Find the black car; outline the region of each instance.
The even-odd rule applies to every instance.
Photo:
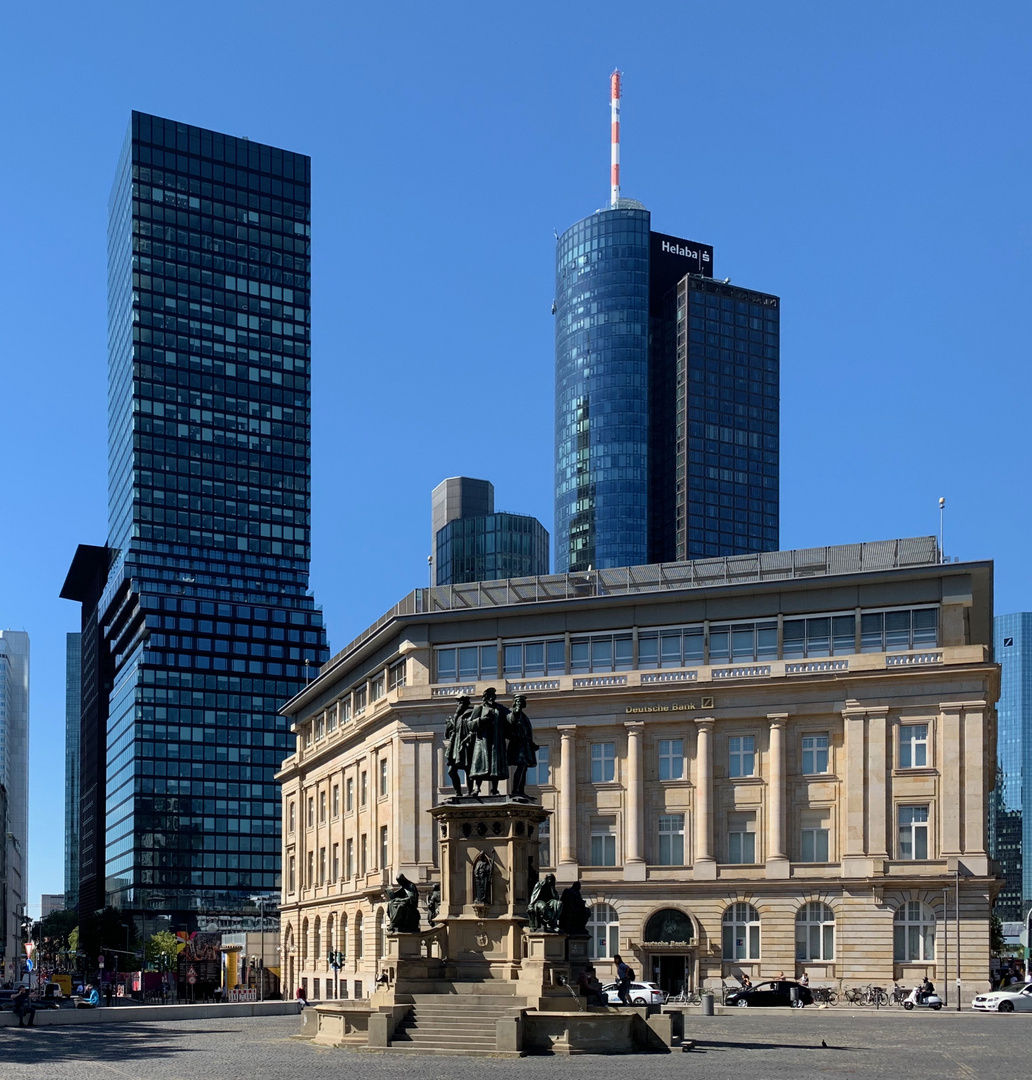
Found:
[[[781,1006],[801,1008],[808,1004],[813,1004],[813,997],[809,989],[792,980],[774,980],[736,991],[728,995],[725,1004],[740,1007],[770,1007]]]

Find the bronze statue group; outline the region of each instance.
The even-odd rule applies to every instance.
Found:
[[[511,709],[497,702],[495,688],[484,690],[481,703],[472,708],[469,696],[459,697],[454,715],[448,719],[445,731],[445,749],[448,772],[457,798],[463,796],[460,773],[466,774],[466,796],[480,795],[485,781],[489,784],[489,795],[499,795],[499,783],[504,779],[508,784],[508,796],[522,800],[526,799],[525,789],[528,769],[538,764],[531,723],[524,710],[526,702],[524,695],[515,695]],[[510,781],[510,768],[516,769]]]

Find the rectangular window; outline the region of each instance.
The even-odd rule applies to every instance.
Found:
[[[541,744],[536,751],[537,764],[529,768],[527,774],[527,783],[536,786],[543,786],[549,784],[549,748],[547,744]]]
[[[543,868],[552,865],[550,846],[550,823],[547,819],[538,826],[539,852],[539,866]]]
[[[365,712],[367,695],[366,686],[355,690],[353,694],[354,713],[356,717],[360,716]]]
[[[503,649],[503,673],[510,678],[536,678],[545,675],[560,675],[565,673],[565,642],[560,640],[504,644]]]
[[[340,813],[340,789],[339,784],[334,784],[332,790],[332,813],[334,818],[338,817]]]
[[[288,862],[288,892],[293,894],[296,890],[296,856],[290,855]]]
[[[337,705],[332,705],[327,711],[327,731],[332,732],[337,729],[338,719],[338,709]]]
[[[728,815],[728,862],[734,864],[756,864],[756,828],[755,815],[751,813],[733,813]]]
[[[899,806],[898,811],[898,857],[902,860],[925,860],[929,858],[928,845],[928,825],[929,815],[928,806]]]
[[[613,782],[615,775],[615,743],[608,742],[604,743],[595,743],[591,745],[591,779],[593,783]],[[599,862],[594,865],[607,865]]]
[[[349,880],[352,878],[354,870],[354,844],[353,839],[347,839],[345,843],[345,877]]]
[[[904,769],[926,767],[928,763],[928,727],[925,723],[920,725],[900,725],[899,730],[899,768]]]
[[[386,869],[389,865],[388,840],[388,826],[381,826],[380,831],[380,869]]]
[[[354,781],[352,777],[346,779],[345,792],[345,806],[346,812],[352,812],[354,805]]]
[[[295,832],[296,824],[296,805],[294,801],[291,801],[288,806],[288,831],[291,833]]]
[[[803,828],[801,835],[801,862],[829,862],[829,830],[823,826],[815,828]]]
[[[314,852],[310,850],[307,854],[307,864],[306,887],[311,888],[313,884],[314,876]]]
[[[379,793],[380,797],[385,797],[388,793],[388,762],[386,758],[381,758],[379,765]]]
[[[495,645],[483,646],[470,645],[466,646],[442,648],[435,650],[437,678],[438,682],[473,681],[497,677],[497,649]]]
[[[395,690],[406,685],[406,663],[403,661],[391,666],[389,673],[389,686],[391,690]]]
[[[331,879],[334,883],[339,879],[340,871],[340,862],[339,843],[333,843],[332,848],[331,873]]]
[[[327,798],[325,789],[319,792],[319,817],[320,823],[325,823],[327,810]]]
[[[659,843],[659,865],[674,866],[684,865],[684,814],[671,814],[669,815],[660,815],[658,821]]]
[[[684,761],[683,740],[679,739],[659,740],[659,780],[678,780],[683,778]]]
[[[340,714],[340,721],[342,725],[351,720],[352,705],[350,697],[344,699],[340,702],[340,706],[339,710]]]
[[[360,838],[360,865],[359,869],[360,875],[364,877],[368,871],[368,839],[367,834],[363,833]]]
[[[371,680],[371,701],[376,701],[383,697],[385,692],[385,676],[382,672]]]
[[[315,802],[314,797],[309,797],[307,801],[308,817],[307,815],[308,827],[310,828],[314,827],[315,821]]]
[[[360,805],[365,806],[368,800],[368,774],[364,769],[360,774]]]
[[[616,837],[609,829],[605,831],[593,831],[590,838],[591,848],[591,866],[616,866]]]
[[[321,713],[315,722],[315,739],[317,741],[323,738],[325,733],[325,727],[324,718]]]
[[[729,777],[746,777],[754,775],[755,763],[755,738],[751,736],[735,736],[728,739],[729,756]]]
[[[324,885],[326,881],[327,865],[327,851],[325,846],[321,846],[319,852],[319,884]]]
[[[820,774],[828,772],[829,754],[829,737],[825,734],[819,735],[806,735],[802,737],[802,773],[807,774]]]
[[[630,670],[633,656],[633,642],[631,634],[606,634],[571,640],[571,671],[575,674],[608,672]]]

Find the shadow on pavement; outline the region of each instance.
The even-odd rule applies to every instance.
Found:
[[[805,1044],[786,1042],[762,1042],[742,1040],[728,1040],[724,1041],[696,1039],[696,1044],[692,1052],[721,1051],[729,1049],[760,1050],[809,1050],[827,1052],[839,1051],[852,1052],[858,1051],[863,1048],[830,1044],[826,1046],[810,1043]]]
[[[192,1029],[180,1027],[173,1029],[165,1024],[139,1024],[123,1028],[110,1024],[85,1026],[11,1027],[0,1029],[0,1058],[9,1063],[25,1064],[56,1063],[80,1060],[98,1061],[128,1061],[168,1057],[198,1051],[199,1046],[189,1043],[194,1037],[235,1033],[235,1029]]]

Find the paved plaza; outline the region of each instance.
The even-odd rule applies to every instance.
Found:
[[[791,1011],[786,1009],[689,1019],[689,1036],[699,1040],[695,1051],[602,1060],[597,1056],[512,1059],[413,1056],[326,1049],[291,1038],[299,1026],[296,1016],[141,1023],[124,1027],[111,1025],[0,1029],[0,1076],[5,1080],[253,1080],[413,1080],[506,1080],[510,1078],[596,1080],[601,1074],[664,1080],[676,1077],[754,1080],[839,1076],[926,1080],[987,1080],[1024,1075],[1032,1048],[1032,1016],[980,1015],[969,1012],[906,1014],[897,1009],[874,1011]]]

